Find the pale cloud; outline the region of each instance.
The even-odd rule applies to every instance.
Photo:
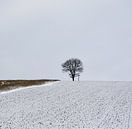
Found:
[[[2,20],[1,21],[2,23],[6,22],[7,24],[11,24],[15,22],[16,23],[22,21],[20,20],[24,21],[34,16],[37,16],[37,14],[43,11],[43,13],[47,13],[45,12],[48,11],[49,7],[48,8],[49,4],[49,0],[48,2],[44,0],[21,0],[23,1],[17,0],[13,0],[15,1],[10,2],[12,1],[8,2],[10,3],[6,2],[2,4],[1,3],[0,9],[1,7],[0,12],[0,16]]]
[[[61,63],[68,58],[73,57],[77,57],[81,59],[84,63],[85,70],[82,76],[82,80],[131,80],[132,72],[132,67],[131,69],[132,62],[131,57],[132,43],[132,19],[131,14],[132,10],[131,5],[131,1],[127,0],[108,0],[110,1],[102,0],[98,1],[98,0],[52,0],[14,0],[10,1],[8,0],[6,1],[0,1],[0,55],[1,57],[0,78],[4,79],[11,78],[55,78],[66,79],[66,76],[61,71]]]

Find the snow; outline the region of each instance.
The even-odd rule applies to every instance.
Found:
[[[21,89],[10,92],[0,93],[0,129],[132,129],[132,82],[58,82],[53,84],[45,86],[46,85],[42,85],[38,87],[28,88]]]

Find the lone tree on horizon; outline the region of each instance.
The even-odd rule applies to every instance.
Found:
[[[71,77],[73,81],[76,79],[74,78],[78,76],[79,77],[81,72],[83,72],[83,62],[82,64],[81,60],[74,58],[72,58],[68,60],[62,64],[62,71],[64,72],[68,72],[70,77],[70,79]]]

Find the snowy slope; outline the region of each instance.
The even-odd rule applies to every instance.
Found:
[[[73,82],[59,82],[48,86],[43,86],[32,88],[24,89],[8,93],[0,94],[0,129],[84,129],[132,129],[132,82]]]

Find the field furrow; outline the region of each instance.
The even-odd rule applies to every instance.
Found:
[[[24,89],[16,91],[9,93],[0,94],[0,129],[83,129],[81,128],[88,129],[132,129],[132,87],[132,83],[130,82],[72,82],[59,82],[48,86],[44,86],[33,88]]]

